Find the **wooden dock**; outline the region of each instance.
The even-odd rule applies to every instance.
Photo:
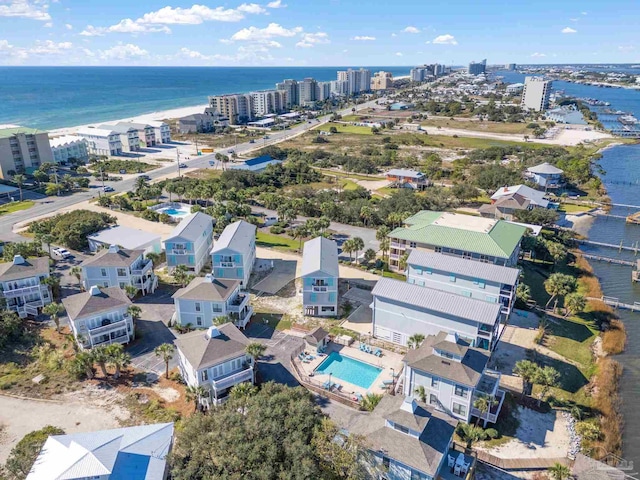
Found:
[[[479,461],[506,471],[513,470],[521,471],[522,470],[546,470],[554,465],[558,463],[568,466],[571,464],[571,460],[566,457],[550,458],[500,458],[483,451],[475,450],[478,461]]]
[[[622,242],[619,244],[611,244],[583,239],[576,240],[580,244],[596,246],[617,249],[620,251],[624,250],[633,252],[637,255],[639,247],[638,242],[633,246],[625,246]]]
[[[608,297],[586,297],[587,300],[600,301],[611,307],[615,309],[620,309],[629,310],[633,312],[640,311],[640,302],[635,302],[632,304],[621,302],[615,297]]]
[[[589,254],[581,253],[582,257],[587,259],[599,261],[616,264],[628,266],[635,266],[636,262],[624,260],[608,257]]]

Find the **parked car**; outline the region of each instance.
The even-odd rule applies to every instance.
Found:
[[[249,141],[250,145],[251,144],[255,143],[255,141],[256,140],[252,139],[250,140]]]
[[[71,253],[67,250],[63,248],[59,247],[61,248],[56,248],[52,249],[52,251],[53,253],[61,258],[67,258],[71,256]]]
[[[146,175],[140,175],[139,178],[141,178],[145,180],[149,181],[151,180],[150,176],[149,176],[145,174]]]
[[[185,163],[179,163],[179,168],[188,168],[187,164]]]
[[[114,191],[113,187],[107,185],[103,187],[102,188],[103,192],[107,193],[110,192],[114,192]]]

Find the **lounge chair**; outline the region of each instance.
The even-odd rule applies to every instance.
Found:
[[[374,355],[378,357],[381,357],[382,356],[382,352],[379,348],[375,350]]]
[[[333,383],[332,388],[338,391],[340,391],[342,389],[342,385],[335,383]]]
[[[311,361],[315,359],[315,356],[311,355],[307,355],[305,358],[307,359],[305,360]]]
[[[460,476],[461,474],[461,466],[459,464],[455,464],[454,470],[454,474],[457,476]]]
[[[389,386],[393,384],[395,382],[392,380],[383,380],[383,384],[386,386]]]
[[[365,351],[367,346],[365,345],[367,344],[361,343],[360,342],[360,347],[359,347],[361,351]]]
[[[365,352],[368,353],[372,353],[372,349],[367,345],[366,347],[365,345]]]
[[[449,468],[453,468],[455,464],[455,457],[451,456],[453,455],[448,455],[448,466]]]
[[[298,356],[298,357],[300,360],[304,360],[305,356],[305,354],[301,352]]]
[[[331,386],[331,382],[328,380],[324,382],[322,386],[323,386],[324,389],[329,390]]]

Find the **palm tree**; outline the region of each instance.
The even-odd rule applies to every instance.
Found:
[[[134,321],[139,319],[141,316],[142,311],[140,307],[136,305],[131,305],[127,308],[127,312],[131,317]]]
[[[133,299],[137,293],[139,289],[132,285],[125,285],[124,288],[124,290],[127,296],[131,299]]]
[[[188,266],[181,264],[176,266],[173,272],[173,277],[183,288],[190,283],[190,281],[195,277],[189,273]]]
[[[231,323],[232,322],[232,318],[230,316],[226,315],[221,315],[213,319],[213,323],[215,326],[219,326],[223,325],[227,323]]]
[[[79,289],[82,290],[82,284],[81,280],[82,272],[82,268],[79,266],[75,266],[70,269],[70,274],[76,277],[78,281],[79,285]]]
[[[51,257],[51,242],[52,244],[54,240],[55,241],[54,237],[50,234],[44,234],[40,236],[40,240],[41,242],[46,244],[48,249],[49,257]]]
[[[51,320],[53,321],[56,326],[56,332],[58,332],[59,334],[60,328],[59,315],[64,311],[64,307],[58,303],[52,303],[43,307],[42,312],[47,315],[49,315]]]
[[[554,368],[550,366],[546,366],[542,368],[538,368],[533,380],[533,381],[541,386],[540,391],[538,395],[538,406],[540,406],[542,402],[545,398],[550,389],[558,385],[558,381],[560,377],[560,373]]]
[[[424,386],[420,385],[414,391],[414,392],[419,398],[421,402],[426,403],[427,401],[427,392]]]
[[[374,211],[371,207],[367,205],[363,205],[361,208],[360,213],[360,217],[363,221],[364,226],[367,227],[368,223],[370,222],[374,215]]]
[[[152,261],[154,267],[158,264],[160,257],[161,256],[157,253],[153,252],[150,252],[146,254],[146,258]]]
[[[576,279],[572,276],[560,273],[553,273],[544,283],[545,291],[551,296],[544,308],[547,308],[551,301],[555,299],[554,310],[557,308],[558,298],[566,296],[566,295],[575,291],[577,284]]]
[[[251,358],[252,356],[254,368],[257,366],[257,362],[258,358],[262,356],[266,350],[266,346],[258,342],[251,342],[246,346],[245,351]]]
[[[473,443],[479,441],[484,440],[488,436],[485,430],[477,426],[473,426],[465,423],[460,425],[459,430],[461,432],[464,439],[467,443],[467,448],[471,450]]]
[[[307,225],[305,224],[301,224],[291,230],[291,234],[294,239],[297,238],[299,239],[299,247],[298,251],[302,252],[302,243],[303,239],[309,235],[310,231]]]
[[[26,176],[21,174],[17,174],[12,177],[13,182],[15,182],[19,188],[20,198],[21,203],[23,200],[23,191],[22,187],[26,181]]]
[[[381,394],[369,393],[363,397],[361,404],[364,409],[370,412],[374,410],[375,408],[381,401],[383,396]]]
[[[139,196],[142,190],[147,187],[147,180],[144,179],[146,178],[141,177],[137,177],[135,182],[134,185],[134,189],[136,196]]]
[[[351,263],[352,261],[352,253],[355,251],[353,239],[349,239],[345,241],[344,241],[342,245],[342,251],[349,254],[349,257]]]
[[[517,361],[513,370],[513,373],[521,377],[523,382],[522,398],[524,398],[525,393],[532,384],[537,375],[539,369],[538,365],[533,362],[529,360],[521,360]]]
[[[388,260],[388,253],[390,249],[390,240],[388,237],[383,239],[380,242],[380,248],[382,252],[383,256],[383,261],[386,257]]]
[[[583,312],[586,307],[586,298],[582,295],[578,293],[571,293],[566,296],[565,301],[565,314],[564,319],[571,315],[577,314]]]
[[[154,348],[154,353],[157,357],[161,357],[165,363],[165,375],[168,380],[169,377],[169,363],[172,358],[173,360],[173,353],[175,352],[175,348],[173,344],[168,343],[164,343]]]
[[[194,401],[194,411],[196,411],[200,402],[203,397],[207,396],[207,389],[204,387],[199,385],[197,386],[187,386],[185,393],[187,401]]]
[[[476,424],[474,425],[478,426],[480,420],[483,415],[490,411],[491,407],[497,403],[495,398],[489,395],[485,394],[481,394],[473,401],[473,407],[480,411],[480,415],[477,416]]]
[[[69,367],[73,373],[78,373],[78,377],[85,375],[89,379],[93,378],[94,374],[93,367],[94,361],[92,352],[88,351],[81,351],[83,352],[78,352],[70,363]]]
[[[563,480],[567,479],[570,475],[570,471],[568,467],[560,463],[556,462],[553,466],[548,469],[551,476],[554,480]]]
[[[243,405],[243,409],[246,408],[246,404],[249,397],[253,396],[257,392],[257,388],[250,383],[244,382],[232,387],[230,393],[230,397],[237,400],[242,401]]]
[[[407,264],[409,255],[406,251],[399,259],[398,266],[401,271],[405,271],[407,267]]]
[[[45,278],[42,282],[44,284],[50,287],[52,294],[54,298],[58,298],[59,296],[60,279],[57,276],[51,275],[50,276]]]
[[[120,378],[122,368],[126,368],[131,362],[131,358],[130,354],[126,353],[123,348],[110,350],[109,355],[109,359],[108,364],[114,367],[115,370],[114,377],[116,379]],[[118,344],[113,344],[109,347],[122,347],[122,345]]]
[[[96,347],[92,350],[92,354],[94,362],[98,364],[102,373],[103,377],[106,379],[108,375],[106,368],[107,363],[110,359],[109,357],[109,353],[106,346],[101,345]]]
[[[415,349],[419,348],[422,343],[425,339],[425,335],[418,333],[415,334],[409,337],[407,344],[410,348]]]
[[[358,262],[358,252],[364,249],[365,245],[363,239],[359,237],[355,237],[351,240],[353,240],[353,244],[356,255],[356,265]]]

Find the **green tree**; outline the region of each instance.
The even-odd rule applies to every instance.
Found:
[[[363,480],[372,477],[366,468],[367,463],[363,457],[368,456],[365,438],[357,435],[347,434],[329,418],[323,418],[313,434],[312,447],[321,464],[320,469],[328,475],[318,475],[317,478],[341,478],[353,480]]]
[[[352,254],[355,250],[355,246],[353,240],[354,239],[348,239],[342,243],[342,251],[348,254],[349,254],[349,259],[351,263],[352,261]]]
[[[68,367],[71,374],[78,378],[84,376],[88,379],[92,379],[94,377],[94,373],[93,366],[94,362],[92,352],[88,351],[80,351],[82,352],[77,352],[73,359],[69,362]]]
[[[553,466],[548,469],[549,473],[554,480],[564,480],[570,478],[570,470],[567,466],[557,462]]]
[[[516,298],[526,305],[530,300],[531,298],[531,290],[529,286],[523,283],[519,283],[516,289]]]
[[[12,181],[17,185],[19,189],[20,200],[22,203],[23,199],[23,186],[26,181],[27,180],[25,175],[19,174],[17,174],[12,177]]]
[[[70,270],[70,274],[74,276],[75,276],[78,281],[79,288],[81,291],[83,287],[81,279],[82,275],[82,268],[79,266],[73,266]]]
[[[422,343],[425,339],[425,335],[418,333],[416,333],[409,337],[407,344],[408,348],[415,349],[419,348]]]
[[[135,305],[131,305],[127,308],[127,312],[131,317],[134,321],[141,319],[140,318],[142,313],[142,309],[139,306]]]
[[[541,402],[544,401],[548,393],[552,387],[557,387],[560,376],[559,372],[551,366],[544,366],[546,367],[538,368],[533,380],[536,384],[540,385],[540,389],[538,395],[538,405],[541,405]]]
[[[538,374],[539,366],[532,361],[523,359],[516,362],[513,372],[515,375],[520,376],[523,382],[522,398],[524,398],[525,393],[530,389],[534,382]]]
[[[554,273],[543,283],[546,291],[550,296],[550,297],[545,307],[548,308],[549,304],[555,299],[554,307],[554,311],[556,310],[559,297],[563,297],[575,291],[577,287],[577,282],[575,278],[569,275],[558,273]]]
[[[174,345],[169,343],[163,343],[155,348],[154,351],[155,356],[162,358],[165,364],[165,376],[168,380],[169,376],[169,362],[173,359],[173,355],[175,351]]]
[[[497,403],[495,397],[485,394],[481,394],[473,401],[473,407],[479,410],[480,414],[477,418],[475,425],[478,426],[482,416],[489,412],[492,407]]]
[[[581,313],[585,310],[587,302],[585,297],[581,294],[577,293],[571,293],[566,295],[564,304],[565,306],[565,313],[564,318]]]
[[[371,393],[367,393],[363,398],[361,403],[363,408],[369,412],[373,411],[380,402],[383,396],[380,394]]]
[[[112,344],[107,347],[108,359],[108,365],[114,367],[114,378],[117,379],[120,377],[122,368],[126,368],[131,362],[131,358],[130,354],[126,353],[122,344],[117,344]]]
[[[359,237],[354,237],[352,238],[353,242],[353,246],[356,256],[355,254],[356,260],[356,265],[358,262],[358,253],[363,249],[365,245],[363,239]]]
[[[362,220],[365,227],[367,227],[373,218],[375,213],[374,209],[368,205],[363,205],[360,210],[360,211],[359,215]]]
[[[5,469],[9,474],[11,479],[22,480],[27,477],[38,455],[50,435],[64,435],[65,431],[57,427],[49,425],[39,430],[31,432],[22,438],[11,451],[5,465]]]
[[[194,411],[196,411],[202,399],[208,396],[208,390],[204,387],[200,385],[195,386],[187,386],[185,392],[186,400],[190,402],[194,402]]]
[[[370,248],[364,252],[364,259],[367,264],[369,264],[375,260],[376,258],[376,251]]]
[[[420,385],[414,391],[414,392],[418,397],[422,403],[427,403],[427,391],[424,386]]]
[[[109,356],[109,351],[107,350],[107,346],[103,345],[99,345],[92,349],[92,353],[94,362],[97,363],[102,373],[103,378],[106,379],[108,376],[106,366],[110,359]]]
[[[176,282],[184,288],[192,281],[195,276],[189,272],[189,268],[185,265],[181,264],[175,267],[173,271],[173,276]]]
[[[232,387],[230,394],[231,398],[237,400],[243,400],[248,398],[256,394],[258,390],[255,386],[250,383],[244,382]]]
[[[59,315],[64,312],[64,308],[61,304],[57,303],[51,303],[44,306],[42,310],[43,313],[50,316],[51,321],[56,325],[56,332],[60,332],[60,326]]]
[[[124,288],[124,290],[127,296],[131,299],[133,299],[137,293],[139,289],[132,285],[125,285]]]
[[[405,271],[407,269],[407,265],[409,254],[410,253],[405,252],[400,258],[398,264],[398,266],[401,271]]]
[[[257,368],[257,362],[259,358],[263,355],[267,348],[265,345],[258,342],[251,342],[246,346],[245,351],[253,360],[253,364],[254,368]]]
[[[457,428],[458,433],[466,442],[467,448],[471,449],[473,444],[473,443],[484,440],[488,438],[494,438],[498,436],[498,432],[493,429],[489,429],[485,430],[478,426],[473,425],[465,423],[460,423]]]

